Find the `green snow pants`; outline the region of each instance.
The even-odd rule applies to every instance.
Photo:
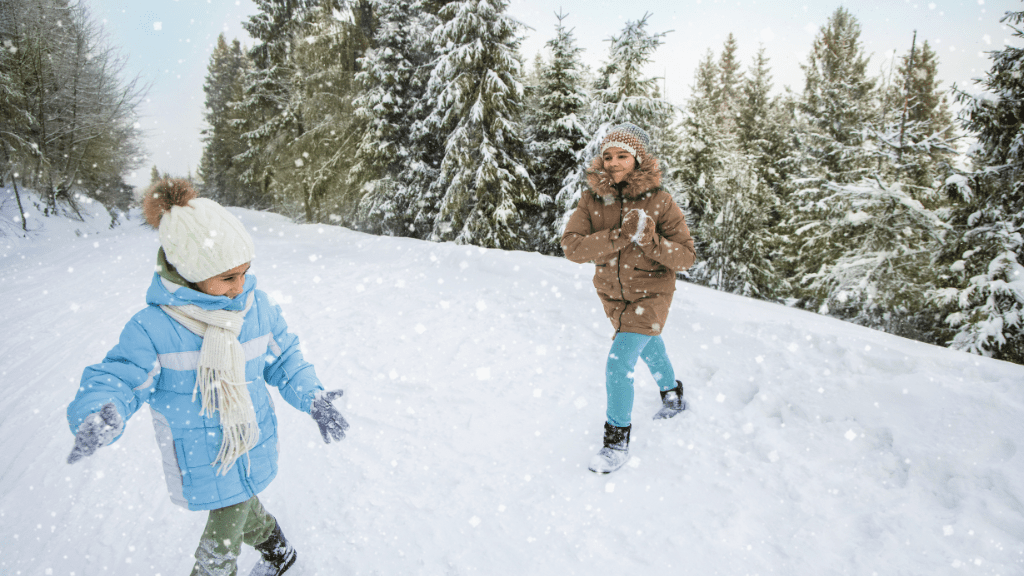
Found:
[[[190,576],[237,576],[237,560],[243,543],[252,546],[265,542],[271,535],[276,525],[276,519],[264,509],[258,498],[254,496],[245,502],[231,506],[210,511],[207,523],[198,548],[195,554],[196,562]]]

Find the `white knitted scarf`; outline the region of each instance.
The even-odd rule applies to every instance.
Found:
[[[195,401],[197,392],[201,394],[201,415],[213,416],[215,411],[219,411],[223,437],[221,447],[214,465],[218,460],[222,463],[218,473],[224,475],[237,459],[255,446],[259,438],[259,426],[245,380],[245,355],[238,337],[246,314],[252,306],[254,295],[250,292],[244,311],[206,310],[194,305],[160,306],[169,316],[203,339],[196,371],[196,383],[192,396]]]

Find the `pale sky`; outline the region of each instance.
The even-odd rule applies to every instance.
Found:
[[[648,0],[642,3],[619,0],[562,1],[566,27],[572,28],[585,62],[594,69],[606,60],[610,37],[618,35],[627,21],[637,21],[649,12],[647,29],[652,33],[667,32],[648,73],[662,78],[668,100],[684,105],[699,61],[710,48],[717,55],[730,31],[738,41],[740,60],[746,68],[761,44],[766,48],[777,93],[785,86],[800,92],[803,84],[802,64],[817,32],[840,4],[861,22],[864,50],[871,56],[869,70],[874,76],[890,66],[894,49],[899,56],[909,51],[915,29],[919,45],[926,39],[940,57],[939,75],[947,87],[954,84],[974,90],[971,80],[981,76],[991,67],[987,52],[1013,42],[1010,29],[998,21],[1007,10],[1024,10],[1024,4],[1016,0],[851,0],[844,3],[783,0]],[[218,35],[223,32],[229,42],[236,37],[246,46],[253,45],[240,24],[257,11],[250,0],[81,0],[104,29],[111,44],[128,57],[128,73],[139,75],[153,86],[140,112],[149,157],[145,165],[128,182],[141,187],[148,184],[151,165],[176,177],[195,172],[201,156],[204,103],[203,85],[210,57]],[[559,4],[544,0],[511,0],[508,13],[523,24],[522,53],[529,66],[537,53],[546,54],[545,43],[553,37]]]

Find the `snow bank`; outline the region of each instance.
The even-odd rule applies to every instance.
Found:
[[[277,215],[236,210],[253,232],[258,255],[252,266],[262,289],[275,294],[326,386],[346,389],[339,405],[352,427],[341,444],[323,445],[314,421],[280,401],[281,474],[261,497],[297,547],[300,559],[289,575],[481,575],[1020,574],[1024,569],[1024,386],[1024,367],[926,345],[808,313],[680,283],[664,337],[691,408],[673,420],[651,421],[661,401],[649,372],[638,367],[631,462],[613,475],[596,476],[585,467],[600,445],[605,402],[603,372],[612,333],[591,286],[592,266],[531,254],[363,235],[337,227],[293,225]],[[63,414],[85,366],[102,358],[129,317],[142,306],[158,243],[155,231],[129,225],[98,237],[38,237],[29,243],[0,238],[0,298],[4,300],[1,375],[6,386],[0,404],[0,574],[186,574],[206,516],[176,508],[167,498],[148,409],[129,420],[124,438],[73,467],[63,463],[73,443]],[[255,552],[245,551],[241,574],[255,562]]]

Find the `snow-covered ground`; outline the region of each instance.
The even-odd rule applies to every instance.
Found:
[[[615,474],[598,477],[585,467],[600,445],[605,406],[603,368],[612,333],[589,283],[593,267],[539,255],[371,236],[336,227],[292,224],[279,215],[233,209],[252,230],[258,254],[252,268],[261,288],[277,298],[325,385],[347,391],[338,404],[353,427],[341,444],[324,445],[313,420],[278,401],[283,456],[279,476],[261,497],[299,551],[294,576],[383,575],[851,575],[1024,574],[1024,368],[906,340],[816,315],[680,283],[664,337],[691,407],[675,420],[651,421],[660,401],[652,377],[639,365],[630,463]],[[107,231],[105,215],[82,225],[49,219],[31,239],[15,238],[7,191],[3,191],[4,235],[0,242],[0,575],[186,575],[207,515],[179,509],[168,500],[148,408],[135,415],[120,441],[72,467],[64,463],[73,441],[64,416],[84,367],[101,359],[131,315],[143,306],[159,239],[138,217]],[[254,550],[243,551],[241,575],[257,560]]]

